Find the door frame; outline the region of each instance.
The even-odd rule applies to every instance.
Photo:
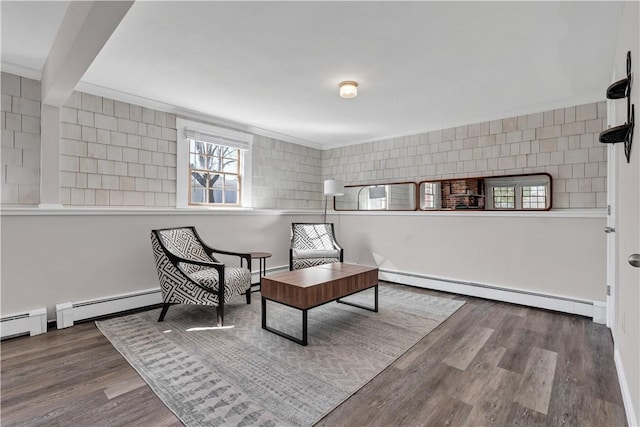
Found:
[[[616,337],[617,301],[618,267],[618,253],[617,222],[618,176],[617,172],[618,166],[618,144],[607,144],[607,222],[606,226],[617,230],[606,234],[606,286],[608,286],[608,290],[606,298],[606,326],[610,328],[614,342]],[[615,104],[611,100],[607,100],[607,128],[612,127],[615,116]]]

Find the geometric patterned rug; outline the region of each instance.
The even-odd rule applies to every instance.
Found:
[[[379,289],[379,312],[375,313],[333,302],[308,311],[308,346],[301,346],[261,328],[260,293],[253,293],[251,305],[246,305],[243,295],[225,306],[225,326],[217,329],[215,307],[184,305],[171,306],[163,322],[158,323],[159,309],[96,322],[97,327],[149,385],[170,410],[187,426],[311,426],[363,386],[462,306],[464,302],[434,297],[407,291],[401,286],[380,284]],[[301,312],[272,302],[268,304],[269,324],[292,335],[301,336]],[[373,290],[368,290],[344,299],[366,305],[373,305]]]

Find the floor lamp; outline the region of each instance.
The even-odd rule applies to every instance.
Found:
[[[344,195],[344,185],[342,181],[332,179],[324,180],[324,193],[325,197],[324,218],[324,223],[326,223],[327,207],[328,200],[329,196],[340,196]]]

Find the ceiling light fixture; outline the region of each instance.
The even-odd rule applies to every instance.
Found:
[[[339,84],[340,89],[339,93],[342,98],[353,98],[357,96],[357,86],[358,86],[357,82],[353,81],[344,81]]]

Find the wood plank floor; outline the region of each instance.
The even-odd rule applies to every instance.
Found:
[[[613,358],[612,340],[608,329],[586,318],[439,292],[407,287],[410,291],[467,301],[463,307],[368,384],[321,420],[317,427],[360,426],[600,426],[606,427],[627,426]],[[1,383],[0,412],[2,426],[180,426],[180,422],[95,327],[92,321],[38,336],[9,339],[1,343]]]

